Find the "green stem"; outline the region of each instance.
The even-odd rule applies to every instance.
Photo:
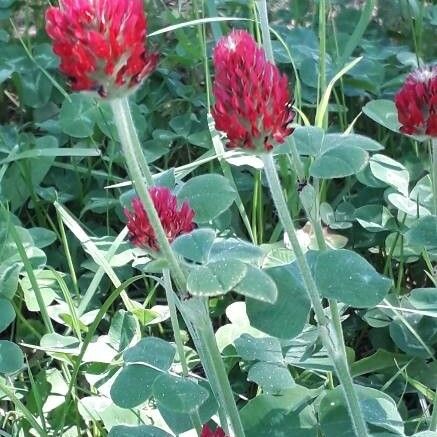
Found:
[[[359,437],[364,437],[368,436],[366,424],[362,415],[357,395],[355,391],[347,360],[339,311],[335,301],[330,301],[330,308],[333,321],[332,326],[335,335],[334,342],[329,333],[329,322],[325,315],[318,289],[312,276],[310,268],[298,240],[293,222],[288,209],[282,190],[272,155],[263,155],[264,170],[278,215],[292,246],[304,283],[315,313],[322,341],[332,361],[343,390],[355,433]],[[257,2],[260,13],[260,17],[264,48],[269,59],[274,62],[269,33],[266,0]],[[321,63],[320,67],[322,96],[326,87],[326,80],[324,67],[325,63],[325,11],[325,0],[320,0],[320,17],[323,17],[321,33]],[[316,218],[319,228],[313,224],[320,248],[326,249],[326,245],[320,223],[318,218]],[[296,149],[292,149],[293,158],[298,174],[304,174],[302,163]]]
[[[211,373],[210,369],[211,367],[208,356],[206,356],[201,345],[198,333],[191,320],[190,315],[190,307],[194,304],[186,301],[181,302],[176,295],[174,299],[176,306],[180,313],[186,325],[188,331],[192,339],[197,351],[206,375],[207,377],[214,395],[220,406],[221,404],[220,390],[217,386],[216,380],[210,377]],[[218,410],[219,422],[225,433],[229,434],[228,423],[226,412],[220,407]]]
[[[132,140],[136,136],[131,131],[135,131],[135,127],[128,120],[132,121],[131,116],[126,114],[129,110],[128,102],[126,98],[112,99],[110,103],[120,138],[123,152],[129,173],[132,179],[133,184],[142,203],[158,242],[160,250],[162,254],[169,264],[169,267],[178,289],[184,294],[186,290],[186,278],[170,245],[147,187],[153,184],[151,175],[149,171],[144,172],[143,166],[147,166],[144,156],[139,160],[138,153],[142,151],[137,148]],[[143,175],[147,179],[144,181]],[[121,120],[117,120],[120,116]]]
[[[145,175],[140,166],[140,160],[135,151],[135,146],[131,140],[133,135],[125,135],[128,129],[125,124],[129,117],[125,114],[129,109],[126,99],[115,99],[110,102],[119,132],[123,152],[132,182],[142,203],[158,242],[161,253],[168,262],[168,266],[177,288],[183,297],[186,293],[186,278],[172,249],[162,225],[149,192],[147,182],[151,178],[142,179]],[[226,414],[234,431],[234,437],[244,437],[244,432],[226,372],[215,339],[214,333],[204,301],[200,313],[200,318],[195,317],[191,320],[201,343],[204,354],[209,356],[211,364],[208,376],[212,385],[221,389],[224,401],[220,403],[223,410]],[[120,114],[124,122],[116,121]],[[147,165],[144,156],[141,161]],[[193,297],[187,302],[196,301]],[[138,153],[142,153],[140,149],[136,149]],[[135,129],[133,125],[129,128]]]
[[[326,90],[326,4],[327,0],[319,0],[319,66],[319,82],[320,98],[323,98]],[[325,111],[323,119],[323,127],[326,131],[328,124],[328,111]]]
[[[227,413],[229,424],[225,423],[221,423],[222,427],[227,435],[234,437],[245,437],[244,431],[234,397],[220,352],[217,346],[213,328],[208,313],[206,300],[202,298],[196,298],[192,298],[183,302],[184,311],[190,322],[196,327],[197,339],[199,344],[200,352],[204,359],[202,361],[206,373],[210,381],[220,407]]]
[[[270,32],[269,28],[267,7],[266,0],[257,0],[256,2],[260,17],[261,32],[262,34],[263,46],[268,60],[273,63],[274,61],[273,50],[270,36]]]
[[[68,242],[63,222],[57,209],[56,212],[61,239],[61,242],[64,248],[68,266],[72,280],[74,290],[77,298],[80,298],[80,294],[78,284],[77,278]]]
[[[346,353],[346,349],[341,321],[340,311],[339,310],[337,301],[334,299],[328,299],[329,309],[332,323],[334,330],[333,330],[336,338],[334,339],[343,357],[347,357]],[[327,250],[326,242],[324,238],[323,231],[321,223],[320,218],[313,218],[309,211],[305,209],[306,214],[309,218],[315,233],[318,249],[321,251]]]
[[[271,154],[263,154],[264,169],[265,173],[272,197],[278,213],[279,217],[284,229],[288,235],[291,244],[307,290],[312,302],[317,320],[320,326],[328,327],[328,321],[324,313],[324,310],[320,301],[320,296],[309,266],[298,240],[295,228],[284,197],[273,158]]]
[[[431,170],[432,178],[433,194],[434,213],[437,217],[437,138],[432,138],[431,143],[432,141]]]
[[[333,341],[329,333],[329,328],[333,328],[337,340],[342,336],[337,322],[330,326],[329,322],[325,315],[320,295],[309,266],[298,240],[295,228],[287,207],[283,194],[273,158],[271,154],[264,154],[263,159],[265,173],[272,197],[278,213],[279,218],[286,232],[295,255],[297,264],[300,270],[305,288],[311,301],[315,314],[319,328],[321,339],[331,359],[342,387],[356,437],[364,437],[368,436],[367,428],[361,411],[359,401],[353,385],[353,381],[349,369],[346,356],[343,350],[336,345],[339,341]]]
[[[250,239],[254,244],[256,236],[252,228],[237,186],[232,173],[231,167],[227,161],[225,160],[223,156],[225,152],[222,142],[218,135],[218,133],[215,129],[214,121],[211,114],[208,114],[207,118],[213,144],[220,165],[223,173],[235,190],[237,194],[236,197],[235,202],[239,211],[241,218],[245,226]],[[207,92],[208,107],[210,107],[210,102],[209,92]],[[207,63],[205,63],[206,72],[208,71],[207,67]],[[208,73],[206,77],[210,77]],[[207,85],[208,91],[210,87]],[[206,58],[206,52],[205,54],[205,60]]]
[[[144,156],[130,110],[128,98],[126,97],[120,97],[122,98],[115,99],[110,102],[112,110],[114,114],[114,120],[122,146],[128,144],[137,161],[142,174],[146,181],[148,186],[153,186],[153,178],[146,160]]]
[[[180,330],[175,301],[174,291],[173,291],[169,269],[163,269],[163,276],[165,293],[170,313],[170,318],[176,346],[182,369],[182,374],[184,377],[188,377],[189,371]],[[202,425],[198,410],[190,413],[190,419],[194,428],[195,428],[199,436],[201,432]]]
[[[169,307],[171,323],[174,335],[175,342],[181,365],[182,369],[182,373],[184,377],[188,376],[189,372],[182,339],[180,332],[179,322],[178,320],[174,296],[174,292],[172,286],[171,280],[170,273],[168,269],[164,269],[163,271],[164,287],[166,295],[167,302]]]
[[[264,0],[257,0],[257,6],[259,11],[260,17],[260,22],[263,41],[263,47],[267,58],[271,63],[275,64],[270,34],[266,1]],[[294,142],[289,136],[286,141],[291,150],[294,168],[299,180],[303,180],[305,177],[305,172],[303,164],[296,147]]]

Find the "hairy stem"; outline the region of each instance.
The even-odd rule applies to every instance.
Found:
[[[150,171],[144,172],[143,166],[147,166],[146,158],[139,159],[138,155],[139,151],[132,140],[136,135],[130,133],[126,135],[127,132],[135,131],[135,127],[128,121],[132,118],[125,113],[130,110],[126,98],[111,100],[111,106],[118,131],[124,156],[132,182],[142,203],[151,225],[156,235],[160,250],[167,261],[174,280],[178,288],[181,292],[185,292],[186,278],[180,267],[175,255],[171,247],[156,210],[148,189],[153,182]],[[118,120],[119,116],[121,120]]]
[[[128,101],[124,98],[111,100],[110,104],[113,112],[129,174],[156,236],[161,253],[168,263],[169,270],[178,290],[182,297],[187,297],[186,282],[186,277],[180,266],[179,262],[168,240],[148,189],[153,182],[145,159],[139,146],[139,142],[135,144],[136,133],[130,115]],[[222,393],[223,401],[219,403],[226,415],[232,427],[235,437],[245,437],[238,411],[220,353],[218,349],[206,304],[203,301],[202,310],[198,312],[199,317],[191,319],[203,351],[203,355],[207,357],[209,371],[208,377],[212,386],[219,387]]]
[[[143,153],[135,126],[132,117],[129,105],[128,97],[122,97],[118,99],[111,100],[111,105],[114,115],[114,120],[122,146],[128,144],[130,149],[132,150],[139,166],[142,174],[146,181],[148,186],[153,186],[153,178],[146,160]]]
[[[367,428],[360,407],[359,400],[353,385],[353,381],[350,373],[345,352],[341,327],[339,321],[338,308],[335,314],[335,323],[331,324],[325,315],[321,301],[321,297],[304,254],[297,237],[296,231],[285,201],[273,158],[271,154],[265,154],[263,158],[265,174],[279,218],[287,234],[296,258],[296,261],[302,276],[303,282],[313,307],[319,328],[321,339],[331,359],[342,387],[349,413],[353,426],[356,437],[364,437],[368,436]],[[340,339],[344,347],[339,347]],[[330,330],[334,332],[330,336]]]
[[[196,298],[194,297],[182,303],[184,314],[195,328],[198,335],[197,339],[198,343],[199,355],[202,356],[202,363],[208,378],[211,382],[211,386],[214,392],[220,407],[226,412],[229,423],[221,423],[222,427],[227,435],[234,437],[245,437],[244,431],[237,407],[235,401],[234,396],[219,349],[218,349],[213,329],[207,308],[207,301],[203,298]]]

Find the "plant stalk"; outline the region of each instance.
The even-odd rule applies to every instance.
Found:
[[[322,99],[325,93],[326,89],[326,6],[327,0],[319,0],[319,21],[318,25],[319,31],[319,85],[320,99]],[[326,130],[328,126],[328,111],[325,111],[323,118],[323,128]]]
[[[143,166],[147,166],[146,158],[139,159],[138,154],[143,152],[135,146],[133,139],[136,135],[132,134],[135,130],[130,113],[127,98],[112,99],[110,103],[113,112],[115,121],[120,137],[123,152],[132,182],[142,203],[151,225],[156,235],[160,250],[162,254],[167,261],[174,280],[178,288],[182,293],[186,293],[186,278],[171,247],[156,210],[148,189],[154,182],[148,169],[146,173],[143,170]]]
[[[128,144],[130,149],[132,150],[139,166],[142,174],[146,181],[148,186],[154,186],[153,178],[146,160],[144,156],[130,110],[129,102],[127,97],[121,97],[110,101],[111,106],[114,116],[114,120],[122,146]]]
[[[221,423],[222,427],[227,435],[234,437],[245,437],[244,431],[237,407],[235,401],[234,396],[220,352],[217,346],[213,328],[209,316],[207,308],[207,302],[205,298],[199,298],[194,297],[182,303],[182,307],[186,316],[192,325],[196,328],[198,347],[200,354],[203,358],[202,363],[208,378],[211,382],[212,388],[217,398],[219,405],[227,414],[228,423]]]
[[[182,338],[180,332],[180,327],[177,314],[174,292],[172,285],[170,273],[168,269],[163,269],[163,279],[165,292],[170,314],[170,318],[176,346],[182,370],[182,377],[189,377],[189,370],[183,344]],[[199,436],[201,433],[202,425],[198,410],[194,412],[190,413],[190,419],[194,428]]]
[[[356,437],[368,437],[367,428],[360,407],[359,400],[354,388],[345,353],[344,348],[339,348],[337,344],[343,338],[342,333],[339,329],[338,323],[330,324],[325,314],[321,301],[321,297],[302,249],[297,238],[296,231],[285,201],[273,158],[272,154],[264,154],[263,158],[265,174],[279,218],[286,232],[295,255],[297,264],[302,276],[303,282],[313,307],[319,328],[321,339],[332,361],[343,390],[351,421]],[[336,338],[333,340],[330,334],[330,329],[332,329]]]
[[[274,61],[273,50],[271,41],[270,34],[268,19],[268,12],[267,7],[266,0],[257,0],[256,2],[260,18],[260,23],[263,45],[264,50],[268,60],[273,63]]]
[[[148,189],[152,181],[150,173],[144,172],[143,167],[148,165],[143,155],[141,160],[137,154],[142,154],[140,147],[136,147],[133,140],[135,128],[130,117],[128,102],[125,98],[115,99],[110,102],[119,134],[123,152],[132,182],[142,203],[158,242],[161,253],[168,263],[168,267],[176,286],[183,298],[186,296],[186,278],[172,249],[158,215]],[[238,411],[222,359],[216,342],[214,333],[205,302],[202,303],[201,311],[197,311],[198,316],[191,320],[203,350],[203,355],[207,355],[210,363],[208,375],[211,385],[220,388],[223,399],[219,404],[227,416],[234,432],[234,437],[245,437]],[[188,301],[194,301],[194,297]],[[121,116],[121,120],[116,119]]]
[[[266,1],[264,0],[259,0],[256,2],[260,17],[260,24],[262,35],[263,43],[263,47],[267,58],[271,63],[275,64],[272,45],[271,41],[270,34]],[[300,157],[294,142],[289,136],[286,141],[291,150],[291,152],[294,168],[299,180],[305,180],[305,171],[303,163]]]

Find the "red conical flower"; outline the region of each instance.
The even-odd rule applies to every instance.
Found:
[[[286,76],[281,74],[276,66],[267,60],[264,52],[248,32],[240,30],[235,30],[219,41],[214,51],[215,80],[213,89],[216,101],[212,113],[217,129],[226,133],[228,140],[228,148],[243,148],[255,151],[270,151],[275,144],[284,142],[285,138],[292,133],[291,123],[294,117],[294,113],[291,108],[291,94],[288,88],[288,81]]]
[[[433,137],[437,137],[437,65],[418,69],[408,75],[403,86],[398,92],[395,97],[395,103],[397,108],[399,121],[401,124],[401,132],[412,135],[427,135]]]
[[[222,428],[218,427],[213,432],[209,427],[209,426],[205,424],[202,429],[201,437],[227,437],[224,432]]]
[[[178,208],[177,199],[167,187],[151,187],[149,191],[162,225],[170,242],[180,235],[191,231],[196,227],[193,222],[194,212],[186,201]],[[140,247],[158,252],[159,248],[155,234],[140,199],[137,197],[132,200],[132,212],[125,208],[125,215],[128,220],[127,226],[129,231],[129,237],[133,244]]]
[[[61,59],[60,70],[70,78],[74,91],[96,91],[103,97],[114,97],[136,87],[143,79],[153,71],[157,63],[157,54],[148,52],[145,43],[147,24],[142,0],[60,0],[60,7],[50,7],[46,12],[46,30],[53,42],[53,50]]]

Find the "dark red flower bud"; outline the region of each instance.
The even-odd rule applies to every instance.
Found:
[[[157,62],[157,54],[149,52],[145,44],[147,25],[142,0],[60,0],[60,7],[49,7],[46,13],[46,31],[53,41],[53,51],[61,58],[60,70],[71,79],[72,88],[77,91],[96,91],[103,97],[116,97],[134,89],[139,85],[141,81],[155,69]]]
[[[395,97],[395,103],[397,108],[399,121],[401,124],[401,132],[412,135],[426,135],[432,137],[437,137],[437,65],[418,69],[408,75],[403,86],[398,92]]]
[[[222,428],[218,427],[213,432],[209,427],[209,426],[205,424],[202,429],[201,437],[229,437],[227,436],[226,436]]]
[[[215,103],[212,113],[217,129],[226,133],[229,148],[243,148],[255,151],[270,151],[275,144],[284,142],[285,138],[293,132],[291,126],[294,116],[292,108],[292,96],[289,90],[287,77],[281,74],[276,66],[267,60],[264,52],[248,32],[240,30],[234,30],[227,36],[222,38],[217,44],[214,51],[215,78],[214,87]]]
[[[151,187],[149,191],[162,225],[166,233],[169,242],[171,242],[177,237],[182,234],[191,232],[196,227],[193,222],[194,212],[190,207],[188,202],[184,202],[179,208],[177,199],[167,187]],[[127,225],[129,232],[129,238],[134,245],[153,251],[159,251],[159,246],[154,231],[149,221],[149,219],[139,198],[135,197],[132,202],[132,212],[125,208],[125,215],[128,221]]]

